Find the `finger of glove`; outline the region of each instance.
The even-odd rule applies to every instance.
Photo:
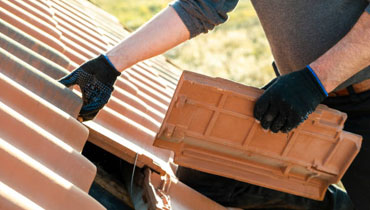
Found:
[[[74,72],[73,72],[68,75],[62,78],[57,82],[59,82],[66,86],[67,87],[69,87],[76,84],[78,77],[76,73]]]
[[[281,112],[279,114],[272,123],[270,127],[270,130],[274,133],[275,133],[279,132],[282,128],[287,122],[287,118],[286,114],[285,114]]]
[[[79,117],[83,118],[82,119],[82,121],[86,121],[93,120],[96,116],[98,114],[99,110],[95,110],[95,111],[88,113],[83,114],[79,114]]]
[[[261,126],[265,129],[269,129],[272,123],[278,115],[279,114],[279,110],[277,106],[275,105],[270,104],[269,108],[268,109],[265,113],[261,121]]]
[[[254,116],[257,120],[261,121],[263,118],[269,107],[269,101],[267,100],[265,95],[263,94],[257,101],[255,104],[254,109]]]
[[[285,124],[281,129],[281,130],[283,133],[287,133],[291,131],[293,129],[297,127],[303,120],[300,116],[293,111],[290,111],[287,117],[287,119]]]
[[[102,108],[103,108],[106,103],[100,101],[98,102],[94,102],[89,104],[83,105],[83,106],[80,111],[81,116],[82,115],[86,115],[91,113],[94,112],[98,111]]]

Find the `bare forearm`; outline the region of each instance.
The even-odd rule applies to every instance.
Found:
[[[107,55],[117,70],[122,71],[138,62],[163,53],[168,50],[189,39],[190,37],[190,33],[180,18],[172,7],[168,7],[124,40],[118,45],[107,52]]]
[[[333,90],[344,81],[370,64],[370,15],[366,12],[364,12],[358,21],[346,36],[329,50],[310,65],[315,71],[327,91],[330,92]]]

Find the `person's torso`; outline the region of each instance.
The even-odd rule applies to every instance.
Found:
[[[302,68],[316,59],[323,54],[340,40],[354,25],[368,4],[367,0],[304,0],[300,1],[294,0],[252,0],[253,5],[257,13],[268,40],[277,66],[281,74],[285,74]],[[340,86],[339,89],[354,83],[370,78],[370,67],[363,70]]]

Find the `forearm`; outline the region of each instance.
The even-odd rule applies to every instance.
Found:
[[[117,70],[122,71],[138,62],[152,57],[161,54],[187,40],[190,38],[190,33],[178,15],[172,7],[168,7],[160,13],[154,17],[147,23],[133,33],[119,44],[107,52],[107,56],[116,68]]]
[[[310,64],[324,86],[327,92],[330,92],[343,82],[370,64],[370,13],[364,12],[349,33],[328,51],[316,60]]]

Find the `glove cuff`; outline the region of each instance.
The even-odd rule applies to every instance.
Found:
[[[113,65],[106,59],[104,55],[103,55],[98,56],[98,57],[87,62],[81,66],[84,70],[85,71],[93,75],[101,82],[108,86],[113,87],[113,85],[117,78],[121,73],[115,69]]]
[[[310,71],[311,74],[314,78],[318,85],[319,85],[322,92],[325,96],[326,97],[328,97],[328,94],[326,90],[318,77],[311,67],[308,64],[306,67],[308,71]]]

